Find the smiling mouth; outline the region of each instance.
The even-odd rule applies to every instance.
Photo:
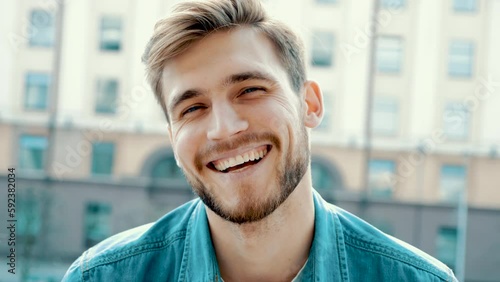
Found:
[[[272,147],[271,145],[266,145],[265,147],[261,148],[254,149],[234,157],[232,157],[210,162],[207,166],[209,169],[219,172],[226,173],[237,170],[259,163],[268,153]]]

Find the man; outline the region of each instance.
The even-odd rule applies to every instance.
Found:
[[[68,270],[64,281],[456,281],[451,271],[441,263],[420,251],[379,231],[351,214],[325,202],[312,188],[308,131],[319,124],[323,115],[322,95],[318,84],[305,78],[303,47],[298,37],[287,27],[268,17],[257,0],[210,0],[201,2],[186,2],[179,5],[170,16],[158,22],[144,56],[149,80],[167,119],[170,141],[178,163],[199,198],[184,205],[154,223],[113,236],[85,252]]]

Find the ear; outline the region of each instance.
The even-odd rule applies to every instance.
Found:
[[[324,110],[323,105],[323,96],[320,88],[317,82],[313,81],[306,81],[304,84],[304,88],[305,94],[304,92],[305,109],[304,124],[310,128],[314,128],[318,126],[321,122],[323,117]]]
[[[175,146],[172,136],[172,130],[170,125],[167,125],[168,134],[170,143],[171,145],[172,151],[174,154],[174,158],[175,156],[176,163],[179,168],[182,168],[178,157],[176,153]]]

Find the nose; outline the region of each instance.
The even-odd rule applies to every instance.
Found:
[[[207,133],[207,138],[211,140],[219,140],[227,138],[240,132],[244,131],[248,129],[249,124],[247,120],[241,117],[241,113],[238,113],[234,106],[229,103],[220,103],[212,105],[212,109],[210,122]]]

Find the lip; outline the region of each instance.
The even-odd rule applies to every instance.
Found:
[[[264,144],[262,145],[253,145],[242,147],[237,148],[237,149],[226,152],[217,156],[217,159],[214,159],[206,163],[206,167],[211,165],[211,163],[215,162],[229,158],[235,157],[239,155],[242,155],[250,151],[263,149],[267,147],[268,151],[272,148],[272,144]]]

